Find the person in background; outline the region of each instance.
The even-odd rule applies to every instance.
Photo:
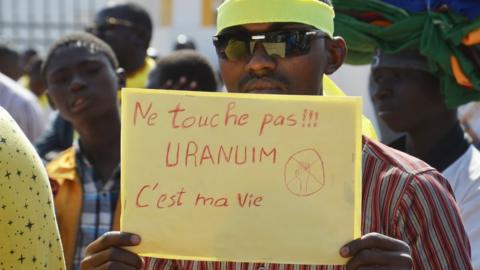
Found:
[[[15,81],[21,76],[21,70],[19,66],[19,60],[18,53],[6,45],[0,44],[0,106],[7,110],[17,123],[29,139],[29,140],[33,142],[41,135],[45,128],[46,124],[42,111],[37,102],[36,98],[31,92],[24,88],[18,83]]]
[[[388,145],[394,148],[407,153],[424,161],[442,173],[451,185],[472,247],[472,258],[476,269],[480,269],[480,153],[466,138],[457,116],[457,109],[448,108],[440,90],[440,79],[429,71],[427,59],[415,51],[407,51],[394,54],[389,54],[379,51],[373,62],[372,73],[374,88],[372,99],[382,121],[393,131],[406,133]]]
[[[127,82],[126,87],[137,88],[141,88],[145,86],[149,73],[155,66],[155,61],[147,56],[147,51],[150,45],[153,27],[151,18],[147,11],[142,7],[133,3],[129,3],[111,2],[103,9],[96,14],[92,33],[104,41],[113,49],[121,67],[125,70],[127,77]]]
[[[392,130],[386,125],[384,121],[382,121],[379,115],[378,109],[375,105],[373,107],[375,114],[374,118],[375,117],[377,124],[377,130],[378,128],[380,134],[381,142],[387,145],[402,136],[404,134],[396,132]],[[374,103],[374,96],[376,89],[375,91],[376,86],[370,73],[369,78],[369,85],[368,85],[370,101],[371,99],[372,103],[373,105]]]
[[[144,88],[147,82],[149,73],[155,66],[155,61],[146,55],[152,36],[152,21],[147,11],[142,7],[133,3],[113,2],[109,2],[109,4],[98,12],[95,17],[93,26],[88,29],[88,31],[107,43],[113,50],[118,60],[119,64],[126,72],[126,87],[135,88]],[[37,150],[43,159],[49,160],[59,152],[71,147],[76,133],[70,123],[57,114],[53,115],[47,131],[35,144]],[[118,97],[120,103],[120,95]]]
[[[45,122],[48,122],[50,116],[52,112],[47,96],[45,83],[43,77],[41,73],[41,67],[43,64],[43,59],[36,57],[34,57],[25,68],[25,73],[28,77],[28,83],[26,88],[30,90],[37,98],[38,103],[42,109],[44,113]]]
[[[173,48],[174,51],[187,49],[188,50],[196,50],[196,45],[193,39],[188,36],[184,34],[179,34],[181,35],[178,35],[175,41]]]
[[[46,97],[46,88],[45,83],[41,74],[41,67],[43,63],[43,59],[35,57],[28,64],[25,69],[26,75],[28,75],[29,79],[28,86],[27,88],[33,92],[37,97]]]
[[[214,71],[208,60],[193,50],[179,50],[157,61],[156,68],[150,73],[147,88],[154,89],[173,89],[180,90],[203,91],[210,91],[215,92],[217,89],[217,84]]]
[[[20,56],[18,52],[13,48],[9,45],[5,43],[0,43],[0,72],[15,81],[16,81],[21,77],[23,73],[23,69],[21,65]]]
[[[80,262],[84,257],[86,246],[102,234],[114,228],[114,224],[118,224],[119,212],[118,202],[120,185],[119,163],[120,159],[120,118],[117,100],[117,93],[125,83],[124,71],[119,68],[115,55],[108,45],[91,34],[85,33],[77,33],[62,38],[52,45],[42,69],[52,103],[58,110],[61,116],[72,124],[79,135],[73,146],[61,153],[47,165],[47,171],[53,188],[56,213],[63,244],[67,269],[78,269]]]
[[[52,269],[61,270],[65,269],[65,262],[54,210],[52,194],[47,174],[43,165],[35,150],[22,131],[9,114],[0,106],[0,230],[1,234],[0,247],[0,269],[23,269],[27,270],[34,269]]]
[[[25,74],[26,72],[26,68],[32,59],[39,58],[39,54],[38,53],[35,49],[31,48],[24,51],[20,54],[20,64]]]

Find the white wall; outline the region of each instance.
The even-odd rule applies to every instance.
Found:
[[[337,84],[347,95],[352,96],[363,96],[363,106],[364,114],[371,120],[375,127],[379,136],[378,124],[377,121],[371,100],[369,96],[368,87],[368,82],[370,71],[370,65],[362,66],[343,65],[338,71],[334,73],[331,77]]]

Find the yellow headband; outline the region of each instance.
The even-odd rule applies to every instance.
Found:
[[[330,37],[333,37],[335,12],[331,6],[318,0],[227,0],[218,8],[217,27],[217,34],[229,27],[247,24],[258,23],[280,23],[284,22],[299,23],[311,25],[324,32]]]

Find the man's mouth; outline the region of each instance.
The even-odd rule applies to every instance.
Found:
[[[377,113],[379,117],[387,116],[393,113],[394,113],[394,111],[391,107],[387,106],[381,106],[377,107]]]
[[[88,99],[87,99],[83,97],[79,97],[75,99],[74,100],[71,104],[71,112],[76,113],[80,112],[86,109],[88,105]]]
[[[242,87],[241,92],[247,93],[264,94],[286,94],[287,92],[287,87],[282,83],[273,80],[267,79],[256,79],[248,82]]]

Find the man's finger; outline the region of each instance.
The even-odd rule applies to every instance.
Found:
[[[99,252],[85,258],[82,262],[82,269],[90,269],[94,267],[102,265],[108,262],[117,262],[125,264],[137,268],[142,268],[143,262],[139,256],[126,250],[119,248],[113,247],[115,248],[110,248]]]
[[[365,235],[358,239],[352,241],[343,247],[340,251],[341,257],[350,257],[354,256],[359,252],[364,249],[378,249],[388,251],[401,251],[410,254],[410,250],[407,244],[402,241],[377,233],[370,233]]]
[[[178,90],[187,90],[188,80],[186,76],[181,76],[179,80],[171,87],[171,89]]]
[[[164,89],[171,89],[169,88],[173,85],[173,81],[171,80],[167,80],[167,82],[161,87]]]
[[[189,85],[189,89],[191,90],[195,90],[197,87],[197,82],[196,81],[192,81]]]
[[[111,247],[134,246],[139,244],[141,240],[139,236],[137,235],[125,232],[107,232],[90,244],[86,249],[86,255],[90,255],[94,254]]]
[[[411,269],[412,265],[412,259],[410,255],[405,253],[395,251],[383,251],[376,249],[364,249],[359,252],[347,263],[346,268],[348,270],[357,270],[361,269],[365,267],[374,267],[375,270],[379,267],[384,267],[388,269]]]

